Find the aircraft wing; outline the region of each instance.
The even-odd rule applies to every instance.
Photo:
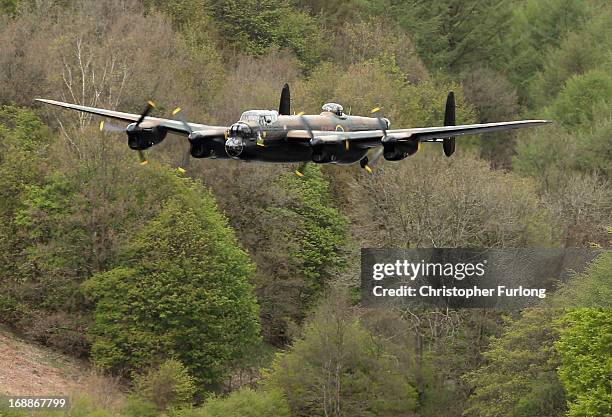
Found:
[[[142,122],[152,125],[161,126],[172,132],[180,134],[189,135],[191,131],[198,131],[207,130],[216,135],[222,135],[227,128],[220,126],[212,126],[194,123],[186,122],[179,120],[167,119],[148,116]],[[36,101],[78,111],[115,119],[125,122],[137,122],[141,115],[79,105],[46,99],[36,99]]]
[[[418,128],[396,129],[391,129],[386,131],[387,136],[392,136],[401,142],[405,140],[416,140],[424,142],[441,142],[444,138],[485,133],[506,130],[522,128],[550,123],[550,121],[544,120],[522,120],[518,121],[463,125]],[[374,147],[381,144],[381,140],[385,133],[380,129],[374,130],[348,132],[326,131],[312,131],[312,135],[318,140],[320,139],[326,143],[330,144],[335,143],[339,144],[347,140],[352,144],[366,148]],[[305,140],[310,139],[310,133],[306,130],[291,130],[286,137],[291,138]]]
[[[434,127],[388,130],[386,134],[395,136],[399,139],[409,138],[418,139],[419,141],[434,142],[442,141],[444,138],[485,133],[522,128],[546,124],[552,122],[545,120],[519,120],[521,121],[500,122],[494,123],[463,125]]]

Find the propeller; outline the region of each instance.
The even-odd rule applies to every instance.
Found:
[[[102,120],[99,125],[99,130],[104,132],[115,133],[122,133],[126,131],[127,130],[123,127],[109,123],[107,123],[103,120]]]
[[[99,127],[100,131],[112,133],[127,133],[127,128],[112,124],[101,121]],[[145,108],[136,122],[133,128],[137,128],[144,120],[156,106],[156,105],[152,100],[148,100]],[[148,161],[143,150],[137,150],[141,166],[148,164]]]
[[[152,100],[148,100],[146,106],[144,110],[137,121],[135,126],[138,127],[144,120],[155,107],[156,109],[156,105]]]
[[[300,120],[302,123],[306,128],[309,134],[311,141],[311,143],[314,138],[314,134],[310,125],[304,116],[304,112],[301,112],[297,114],[300,118]],[[298,168],[295,172],[296,175],[300,177],[304,176],[305,169],[308,163],[309,162],[303,162]]]
[[[184,154],[180,164],[176,169],[181,173],[185,173],[187,168],[189,167],[191,156],[191,145]],[[172,115],[176,117],[180,121],[181,121],[186,130],[189,132],[189,137],[193,133],[193,129],[187,122],[181,113],[182,111],[181,107],[177,107],[172,111]]]
[[[373,172],[372,168],[378,160],[383,154],[384,149],[382,146],[377,149],[373,152],[371,160],[367,155],[360,160],[360,166],[367,172],[371,174]],[[371,110],[371,114],[378,114],[377,119],[380,127],[383,132],[383,137],[386,137],[387,133],[387,124],[380,115],[381,107],[376,107]]]
[[[455,109],[455,103],[454,92],[450,91],[448,94],[445,107],[444,122],[444,126],[456,126]],[[455,137],[443,138],[443,146],[444,154],[449,158],[455,151]]]

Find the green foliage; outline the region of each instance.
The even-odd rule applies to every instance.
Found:
[[[328,26],[340,25],[344,22],[351,21],[355,22],[367,17],[371,12],[375,12],[375,8],[381,6],[380,2],[368,0],[297,0],[296,2],[299,6],[308,10],[311,14],[316,15],[318,19]]]
[[[438,0],[431,2],[425,2],[414,0],[397,0],[391,1],[396,19],[408,30],[423,59],[432,71],[443,70],[457,71],[469,66],[476,66],[482,58],[496,57],[495,48],[500,39],[510,27],[511,2],[496,0],[479,1],[475,0]]]
[[[29,186],[24,191],[22,198],[23,208],[15,215],[15,224],[27,233],[28,247],[26,261],[20,268],[26,274],[35,277],[36,281],[47,290],[38,301],[41,309],[52,311],[61,304],[66,311],[74,311],[79,309],[83,301],[79,294],[79,279],[87,275],[88,256],[83,256],[82,249],[87,246],[87,231],[82,223],[75,222],[75,212],[73,203],[75,199],[75,184],[56,173],[47,178],[47,184]]]
[[[513,160],[513,169],[520,174],[536,178],[546,189],[555,190],[560,182],[565,180],[569,173],[576,174],[594,174],[605,180],[612,178],[609,161],[612,156],[611,146],[612,140],[612,117],[596,113],[597,119],[591,126],[585,126],[584,132],[569,132],[557,124],[535,132],[530,132],[520,137],[517,143],[516,155]]]
[[[535,77],[529,93],[537,105],[545,105],[553,99],[561,90],[568,79],[575,75],[580,75],[592,70],[601,69],[608,70],[612,64],[612,44],[609,40],[612,36],[612,13],[604,9],[595,13],[586,25],[579,30],[570,33],[563,40],[558,48],[550,49],[544,58],[543,68]]]
[[[463,83],[464,98],[472,104],[477,112],[477,123],[489,123],[504,120],[511,120],[517,118],[518,108],[518,97],[515,89],[509,82],[505,76],[487,68],[476,68],[465,75]],[[480,141],[481,155],[492,163],[494,168],[510,168],[515,146],[515,133],[511,131],[481,135]]]
[[[612,158],[612,114],[603,121],[597,120],[594,124],[592,131],[580,137],[575,155],[574,169],[585,171],[589,171],[609,180],[612,179],[612,166],[609,162]]]
[[[581,417],[610,415],[612,411],[612,395],[610,389],[612,346],[612,319],[609,309],[577,309],[568,312],[562,317],[563,328],[559,339],[555,345],[560,357],[559,376],[568,394],[568,417]],[[611,269],[607,269],[608,276]]]
[[[183,362],[197,383],[199,389],[215,386],[228,371],[233,361],[241,357],[250,345],[258,342],[257,308],[248,280],[253,270],[247,256],[238,246],[224,219],[218,212],[211,196],[203,193],[197,184],[182,180],[178,194],[166,203],[160,213],[135,235],[125,247],[121,261],[114,269],[96,274],[83,287],[96,304],[94,316],[92,356],[95,363],[103,368],[129,374],[171,356]]]
[[[85,332],[90,320],[91,304],[82,296],[80,284],[96,272],[105,271],[117,263],[123,246],[127,240],[158,213],[162,204],[182,189],[182,180],[171,170],[152,167],[145,169],[135,164],[120,144],[112,145],[105,143],[106,139],[93,136],[88,139],[88,151],[94,153],[85,159],[68,161],[69,168],[55,167],[55,171],[44,179],[44,183],[29,186],[20,194],[21,207],[13,217],[13,222],[18,231],[16,235],[24,249],[19,254],[17,267],[13,268],[10,282],[18,291],[11,292],[18,303],[15,307],[26,306],[27,315],[23,315],[17,324],[33,338],[71,353],[81,355],[87,354],[88,344]],[[104,153],[104,158],[97,158],[97,152]]]
[[[295,85],[295,108],[312,112],[318,111],[323,103],[330,101],[345,103],[345,112],[358,115],[368,115],[374,107],[382,107],[381,115],[390,119],[393,126],[422,126],[442,124],[445,101],[448,91],[454,90],[457,98],[457,123],[468,123],[474,120],[474,109],[464,100],[461,87],[455,83],[438,82],[428,79],[421,80],[417,83],[411,83],[411,77],[422,78],[418,73],[405,73],[398,65],[395,56],[383,54],[370,59],[353,64],[344,69],[332,64],[325,64],[313,71],[307,81]]]
[[[258,264],[257,279],[257,291],[260,298],[261,312],[265,339],[276,345],[286,344],[291,338],[294,325],[301,323],[309,310],[326,287],[336,280],[337,275],[346,268],[346,255],[348,240],[348,222],[346,216],[340,211],[332,197],[329,181],[325,178],[318,166],[311,164],[305,169],[303,178],[291,173],[279,174],[275,172],[268,177],[264,170],[248,171],[241,174],[253,179],[253,184],[245,183],[246,189],[238,188],[237,198],[245,193],[250,193],[252,203],[238,206],[230,200],[229,208],[232,212],[233,221]]]
[[[0,3],[0,14],[5,14],[11,16],[17,15],[16,14],[19,6],[21,2],[21,0],[1,0]]]
[[[608,308],[612,307],[612,276],[609,271],[612,271],[612,252],[606,251],[596,257],[589,265],[587,269],[583,273],[574,275],[568,283],[563,285],[555,295],[554,300],[556,306],[566,308],[574,307],[575,308],[585,307],[596,308]]]
[[[172,407],[161,411],[156,408],[155,404],[142,398],[138,395],[131,395],[121,409],[112,411],[92,405],[91,399],[87,397],[71,398],[69,411],[37,411],[34,415],[38,417],[63,417],[67,415],[73,417],[224,417],[228,416],[235,417],[259,417],[263,416],[276,417],[290,417],[291,415],[286,401],[279,390],[259,390],[255,391],[248,388],[244,388],[225,397],[211,397],[198,407]],[[17,411],[0,406],[0,417],[27,417],[33,415],[27,411]]]
[[[565,412],[565,400],[563,387],[556,372],[560,360],[555,354],[555,342],[559,337],[553,321],[562,313],[558,310],[545,308],[524,310],[518,319],[509,322],[501,337],[491,341],[488,351],[484,353],[485,365],[466,375],[466,379],[475,388],[469,402],[469,407],[465,412],[465,416],[492,417],[534,417],[544,415],[562,417]]]
[[[316,50],[312,47],[318,42],[316,22],[305,13],[291,9],[291,2],[287,0],[276,0],[268,1],[250,0],[244,1],[232,0],[226,1],[210,0],[210,8],[221,32],[224,36],[234,47],[249,54],[260,55],[273,46],[289,48],[297,54],[304,62],[312,64],[316,57]]]
[[[187,369],[180,361],[174,359],[170,359],[163,362],[157,369],[152,369],[146,374],[136,379],[137,394],[147,400],[151,403],[155,404],[158,410],[163,411],[170,407],[177,408],[191,405],[196,389],[193,377],[190,376]]]
[[[303,337],[295,342],[291,351],[277,356],[266,383],[284,392],[294,416],[328,415],[333,416],[393,416],[416,408],[416,392],[411,378],[404,366],[398,366],[399,358],[384,346],[383,339],[375,336],[365,328],[355,313],[347,304],[346,295],[339,291],[332,291],[305,326]]]
[[[331,62],[338,66],[348,66],[373,61],[377,63],[386,70],[391,64],[397,64],[398,68],[409,82],[417,83],[428,78],[428,74],[414,47],[409,34],[394,21],[380,17],[371,16],[365,21],[347,21],[338,27],[334,38],[333,47],[329,48],[328,54]],[[332,77],[339,74],[331,74]]]
[[[605,107],[609,106],[612,94],[612,77],[608,74],[602,71],[591,71],[585,74],[574,76],[567,81],[563,89],[552,103],[551,108],[552,117],[568,128],[578,128],[588,126],[594,121],[594,110],[599,106]]]
[[[589,3],[581,0],[529,0],[518,4],[513,8],[511,24],[506,35],[500,45],[502,55],[495,63],[508,77],[513,84],[518,87],[523,100],[527,102],[532,100],[527,93],[529,86],[543,67],[546,54],[541,52],[556,49],[567,34],[580,28],[589,17]]]
[[[180,417],[223,417],[227,416],[238,417],[258,417],[262,416],[279,417],[287,417],[291,416],[288,405],[282,394],[279,390],[261,390],[255,391],[248,388],[244,388],[231,394],[227,397],[214,397],[209,399],[203,404],[201,408],[193,409],[190,413],[181,414]]]
[[[15,216],[23,206],[21,197],[26,187],[34,187],[41,182],[44,176],[44,166],[46,162],[44,155],[52,141],[52,136],[41,120],[28,110],[10,106],[0,107],[0,320],[11,326],[16,326],[17,322],[28,315],[28,308],[18,296],[19,286],[12,278],[14,272],[21,267],[20,256],[24,249],[24,242],[21,238],[20,227],[15,220]]]
[[[576,157],[577,151],[577,139],[575,135],[569,133],[559,126],[554,125],[535,133],[526,134],[520,137],[517,143],[516,155],[513,160],[513,167],[516,172],[522,175],[535,178],[549,188],[554,188],[555,182],[558,181],[558,177],[566,174],[568,170],[572,168],[572,161]]]
[[[553,227],[554,223],[550,212],[537,197],[535,183],[514,174],[492,170],[488,163],[467,153],[453,159],[442,156],[440,147],[427,146],[405,163],[389,164],[375,176],[361,177],[357,191],[361,197],[365,191],[368,199],[351,207],[352,218],[361,225],[362,244],[366,247],[534,247],[555,245],[557,240]],[[358,197],[350,196],[356,202]]]
[[[39,118],[29,110],[11,106],[2,106],[0,110],[0,214],[9,215],[18,204],[17,198],[23,187],[29,184],[38,182],[42,173],[41,165],[44,161],[44,156],[51,141],[50,133]]]
[[[281,208],[271,208],[276,218],[283,219],[287,225],[291,225],[291,229],[286,232],[291,234],[286,239],[296,247],[291,254],[299,264],[298,270],[306,279],[308,283],[305,296],[309,304],[320,294],[328,280],[332,277],[337,270],[345,267],[345,260],[342,256],[342,250],[347,238],[347,220],[332,203],[328,181],[323,178],[320,168],[310,164],[305,170],[303,177],[299,177],[292,173],[286,175],[281,179],[283,186],[288,192],[289,206]]]
[[[441,125],[447,90],[456,92],[458,123],[539,117],[540,110],[559,123],[522,135],[515,149],[513,134],[458,141],[458,153],[448,161],[433,144],[401,164],[379,163],[375,176],[362,176],[357,169],[309,166],[304,178],[278,174],[291,169],[196,160],[188,174],[204,178],[257,267],[256,273],[204,189],[154,164],[139,168],[122,144],[89,129],[90,118],[50,112],[44,118],[51,127],[60,119],[62,136],[53,136],[36,116],[27,110],[7,106],[0,110],[0,320],[41,342],[80,356],[90,354],[99,366],[131,376],[152,368],[121,411],[104,410],[85,401],[74,404],[71,416],[136,416],[289,415],[289,405],[296,415],[413,415],[455,417],[464,411],[470,383],[475,389],[468,415],[505,416],[560,416],[569,406],[571,416],[603,414],[606,397],[601,372],[609,323],[593,313],[566,317],[560,343],[553,311],[529,311],[501,326],[498,313],[460,313],[444,318],[418,313],[414,323],[386,312],[360,314],[341,297],[327,299],[311,318],[293,347],[287,345],[299,333],[309,310],[335,281],[356,279],[356,246],[484,246],[609,245],[610,209],[610,6],[601,0],[460,1],[456,0],[324,0],[222,1],[213,0],[110,2],[81,1],[27,2],[0,0],[0,102],[31,106],[32,96],[71,97],[76,101],[137,112],[154,93],[162,116],[179,103],[192,120],[223,124],[233,121],[244,108],[276,108],[281,83],[291,82],[295,111],[316,112],[325,101],[340,101],[351,114],[367,114],[378,105],[395,127]],[[212,397],[200,408],[165,406],[177,379],[182,405],[190,402],[192,376],[199,390],[216,387],[229,375],[228,390],[241,385],[245,368],[254,381],[271,348],[258,345],[257,311],[249,279],[259,297],[265,339],[288,350],[277,358],[263,390],[242,389],[224,397]],[[607,305],[611,262],[604,255],[555,297],[563,305]],[[176,163],[185,143],[169,139],[155,149],[155,160]],[[503,333],[483,356],[489,335]],[[485,161],[469,152],[478,142]],[[556,368],[566,373],[561,384]]]

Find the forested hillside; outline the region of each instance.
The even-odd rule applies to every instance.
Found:
[[[0,0],[0,322],[23,338],[91,362],[94,367],[121,380],[128,399],[119,411],[84,395],[73,402],[72,416],[387,416],[452,417],[603,416],[611,414],[610,361],[612,256],[605,251],[576,280],[541,307],[514,312],[474,310],[438,311],[369,310],[358,305],[359,250],[366,247],[609,248],[612,237],[612,6],[605,0],[170,0]],[[177,170],[188,144],[184,138],[172,135],[146,153],[151,163],[142,167],[122,135],[99,132],[97,117],[45,107],[33,101],[38,97],[139,113],[150,98],[158,103],[154,115],[171,118],[171,110],[180,105],[189,120],[210,124],[232,124],[245,109],[276,108],[283,83],[292,85],[292,110],[318,114],[323,102],[336,101],[353,114],[367,114],[377,106],[395,127],[442,125],[446,93],[456,92],[458,124],[544,117],[555,122],[547,127],[457,139],[457,154],[446,159],[439,144],[427,144],[414,156],[398,163],[381,161],[371,176],[356,166],[309,165],[303,178],[293,175],[295,167],[193,158],[186,173]],[[0,409],[0,416],[22,415]]]

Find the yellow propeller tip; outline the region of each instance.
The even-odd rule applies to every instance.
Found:
[[[372,109],[371,112],[371,113],[375,113],[381,110],[381,108],[380,107],[376,107]]]
[[[304,113],[302,110],[301,112],[297,113],[297,116],[301,116],[305,114]]]
[[[187,171],[184,168],[180,167],[178,167],[177,170],[180,174],[183,174]]]
[[[141,161],[140,164],[142,166],[146,165],[150,162],[147,160],[143,160],[145,161]]]
[[[148,103],[151,107],[155,108],[156,106],[155,102],[154,102],[151,100],[149,100]]]
[[[296,169],[295,174],[299,177],[303,177],[304,175],[303,173],[297,170]]]
[[[367,164],[364,168],[366,171],[367,172],[370,174],[372,174],[373,171],[372,170]]]
[[[175,108],[172,112],[172,115],[175,115],[179,113],[182,109],[179,107]]]
[[[349,150],[350,145],[348,140],[345,140],[345,149],[348,150]]]
[[[99,130],[102,131],[103,131],[104,127],[104,121],[101,121],[99,125]]]

